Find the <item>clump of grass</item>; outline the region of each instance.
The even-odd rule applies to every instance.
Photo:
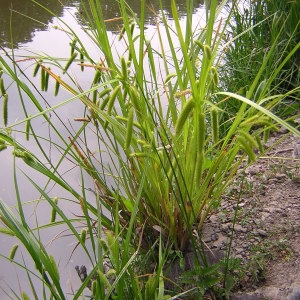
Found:
[[[18,88],[21,101],[24,91],[40,113],[29,116],[24,105],[25,120],[1,130],[0,137],[6,147],[13,149],[15,157],[22,159],[29,166],[69,193],[71,201],[77,203],[83,216],[70,220],[60,207],[61,201],[53,200],[44,189],[28,179],[52,208],[51,222],[44,227],[59,225],[58,217],[68,228],[89,259],[93,268],[74,295],[74,299],[80,297],[86,287],[90,287],[94,298],[107,299],[115,293],[119,298],[162,299],[167,294],[164,288],[164,265],[167,260],[169,248],[184,252],[191,243],[195,253],[196,265],[201,268],[199,254],[201,247],[194,237],[193,230],[200,231],[208,215],[219,206],[223,194],[242,164],[252,163],[263,149],[261,140],[263,133],[281,124],[300,137],[299,131],[271,112],[285,97],[294,94],[293,90],[285,94],[271,94],[271,87],[277,75],[300,46],[293,47],[281,64],[277,65],[270,77],[263,76],[277,46],[276,39],[265,54],[262,64],[258,66],[245,94],[239,94],[234,90],[223,91],[219,62],[224,50],[238,41],[237,37],[223,45],[229,21],[220,19],[219,15],[226,2],[212,0],[207,10],[206,26],[198,32],[193,29],[191,2],[187,1],[186,27],[182,29],[174,0],[170,1],[175,26],[170,25],[162,8],[160,21],[156,25],[159,44],[156,49],[147,35],[145,24],[146,1],[142,0],[138,19],[124,0],[119,2],[123,23],[119,40],[126,49],[114,56],[99,1],[89,0],[81,6],[91,30],[86,31],[101,54],[101,61],[95,61],[89,54],[88,48],[67,24],[71,45],[70,58],[63,62],[53,57],[35,57],[36,67],[33,75],[41,77],[41,91],[47,91],[50,81],[54,82],[56,95],[60,86],[69,92],[72,97],[49,109],[41,108],[40,99],[31,91],[36,87],[18,77],[18,72],[24,75],[21,66],[11,67],[1,56],[0,61],[3,72],[12,78]],[[16,235],[36,263],[39,277],[54,298],[65,299],[59,280],[57,267],[36,235],[26,222],[20,195],[17,196],[20,222],[2,201],[0,215],[3,228]],[[82,125],[66,139],[46,114],[70,102],[80,100],[86,108],[79,120]],[[30,120],[39,117],[43,117],[59,140],[56,144],[48,142],[61,152],[60,161],[55,165],[45,152]],[[14,138],[8,131],[25,122],[25,135],[35,140],[41,156],[30,152]],[[95,71],[89,88],[83,89],[73,77],[70,68],[77,63],[86,70],[87,66]],[[70,160],[79,168],[81,176],[81,188],[72,186],[67,176],[60,174],[60,166],[64,160]],[[106,254],[109,258],[114,276],[113,282],[106,280],[103,263]],[[88,182],[84,174],[88,174],[93,183],[92,193],[94,202],[89,197],[87,191]],[[146,266],[149,261],[156,263],[154,272],[144,268],[138,269],[137,261]],[[84,221],[86,226],[84,237],[75,224]],[[92,133],[97,146],[91,146],[88,136]],[[235,111],[226,111],[233,103],[238,103]],[[210,283],[200,289],[202,294],[210,287]],[[154,55],[159,55],[161,62],[158,66]],[[164,47],[167,39],[168,50]]]
[[[233,9],[233,17],[229,27],[229,36],[234,38],[234,43],[229,44],[225,54],[225,61],[222,70],[222,84],[229,90],[245,96],[256,77],[260,73],[260,87],[253,96],[254,101],[259,101],[260,94],[262,97],[266,96],[260,93],[278,94],[286,94],[290,91],[298,88],[300,79],[298,70],[299,60],[299,40],[300,28],[299,15],[300,7],[298,1],[271,1],[257,0],[250,3],[247,1],[235,1]],[[299,109],[298,92],[283,98],[276,107],[277,114],[283,117],[295,114]],[[225,110],[235,114],[240,106],[240,101],[232,101],[225,106]],[[290,56],[287,62],[281,65],[286,56]],[[261,70],[261,63],[266,60],[265,66]]]

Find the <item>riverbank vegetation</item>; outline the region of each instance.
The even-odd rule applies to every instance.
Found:
[[[66,38],[70,38],[70,57],[66,60],[44,55],[29,57],[32,61],[33,76],[40,77],[40,86],[32,85],[21,64],[16,62],[13,51],[0,58],[1,72],[1,89],[5,127],[0,130],[1,148],[14,153],[15,160],[21,159],[30,167],[48,180],[46,186],[37,185],[28,175],[28,184],[32,184],[40,194],[39,202],[47,202],[52,214],[49,223],[32,227],[27,222],[21,195],[18,191],[18,181],[15,177],[17,213],[5,204],[5,198],[0,203],[1,233],[12,235],[33,260],[36,268],[28,269],[24,261],[13,258],[22,250],[13,248],[11,255],[0,254],[26,270],[34,298],[67,299],[60,278],[60,265],[47,250],[40,237],[43,230],[64,224],[77,243],[73,251],[83,250],[92,267],[88,275],[78,266],[77,271],[82,280],[82,286],[74,288],[73,300],[89,293],[95,299],[166,299],[201,298],[208,293],[222,299],[228,298],[236,280],[234,271],[239,265],[230,256],[230,241],[224,258],[213,266],[208,263],[204,244],[201,239],[201,230],[208,216],[216,211],[230,183],[239,176],[241,168],[248,166],[266,151],[264,145],[270,131],[284,126],[293,134],[300,136],[292,121],[299,107],[299,75],[296,67],[299,50],[299,22],[293,17],[294,9],[270,11],[267,2],[261,1],[242,8],[241,1],[211,1],[206,10],[205,22],[195,24],[193,17],[193,1],[186,1],[186,17],[183,25],[177,13],[176,0],[171,0],[172,22],[165,15],[162,2],[160,12],[154,12],[157,19],[155,37],[146,35],[145,11],[151,8],[142,0],[138,18],[124,0],[120,0],[119,4],[123,25],[115,42],[109,39],[99,0],[81,1],[80,10],[87,26],[85,30],[100,55],[95,60],[81,38],[65,23]],[[39,112],[30,116],[24,103],[24,120],[8,124],[7,115],[8,92],[11,87],[17,88],[22,104],[29,100]],[[67,126],[65,119],[61,121],[69,135],[63,136],[49,114],[59,115],[58,108],[79,100],[84,106],[82,114]],[[169,270],[178,257],[182,265],[185,254],[193,249],[193,270],[182,270],[183,275],[180,279],[172,277]],[[62,88],[70,93],[70,97],[51,107],[44,108],[42,95],[50,89],[58,97]],[[80,183],[77,187],[60,169],[64,161],[71,162],[80,174]],[[34,140],[38,154],[28,149],[13,136],[17,126],[23,126],[26,139]],[[52,133],[52,140],[37,135],[32,121],[38,118],[47,123]],[[87,71],[93,74],[87,89],[77,80],[74,73]],[[72,203],[80,207],[80,214],[69,217],[62,202]],[[68,193],[68,198],[54,197],[48,189],[53,184]],[[45,143],[60,152],[60,158],[54,162],[45,150]],[[42,296],[37,294],[33,279],[39,278],[42,284]],[[28,299],[25,292],[18,299]]]

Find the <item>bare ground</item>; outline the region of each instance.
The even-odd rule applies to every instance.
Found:
[[[300,300],[300,150],[300,140],[291,135],[277,134],[271,137],[269,144],[277,143],[273,149],[266,156],[262,157],[253,165],[247,169],[243,185],[243,194],[240,200],[236,223],[234,229],[235,234],[233,239],[232,256],[241,258],[247,270],[246,275],[242,278],[238,288],[231,299],[263,299],[278,300],[283,299]],[[212,245],[216,244],[219,249],[218,240],[224,236],[231,234],[230,228],[232,217],[236,207],[236,199],[230,201],[224,201],[221,212],[218,213],[218,219],[210,220],[212,226],[214,222],[221,220],[220,231],[218,238]]]

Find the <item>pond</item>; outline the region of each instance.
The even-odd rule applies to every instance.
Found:
[[[45,53],[54,57],[68,58],[70,54],[70,39],[64,29],[63,21],[73,29],[87,45],[90,41],[82,28],[84,22],[81,1],[64,1],[46,0],[41,1],[45,9],[41,7],[32,1],[16,0],[1,0],[0,5],[0,55],[4,57],[8,54],[14,57],[22,67],[24,74],[38,87],[40,78],[32,78],[32,73],[34,66],[34,61],[26,58]],[[10,151],[0,151],[0,198],[10,206],[17,206],[15,187],[17,183],[21,200],[25,205],[26,220],[30,225],[35,226],[48,223],[50,218],[50,206],[39,201],[40,195],[28,180],[27,176],[40,186],[46,186],[46,180],[30,170],[20,161],[15,161]],[[72,289],[76,289],[80,283],[74,269],[75,265],[89,263],[82,252],[76,250],[72,253],[76,245],[74,239],[66,233],[62,227],[60,232],[55,228],[43,229],[41,239],[47,244],[47,248],[59,263],[59,267],[63,270],[62,275],[63,286],[67,294],[72,294]],[[27,148],[34,152],[39,152],[34,141],[27,141],[24,136],[24,123],[20,122],[25,118],[19,93],[15,85],[11,82],[7,91],[10,100],[8,106],[8,124],[21,123],[14,127],[13,133],[23,144]],[[1,257],[0,277],[0,298],[5,299],[5,292],[11,288],[17,291],[20,283],[23,289],[29,293],[28,279],[24,271]],[[58,131],[66,138],[78,128],[72,119],[82,116],[84,107],[81,103],[73,103],[66,105],[49,114]],[[36,118],[31,122],[37,128],[36,135],[46,137],[47,141],[41,140],[41,146],[55,164],[59,159],[61,154],[58,148],[51,145],[60,142],[42,118]],[[101,1],[102,8],[105,19],[110,21],[106,23],[111,41],[116,41],[122,26],[122,21],[119,17],[117,1]],[[153,0],[148,6],[146,18],[147,22],[147,33],[155,44],[155,28],[156,16],[153,12],[159,13],[160,9],[159,0]],[[41,104],[45,109],[58,104],[64,99],[68,99],[70,95],[65,91],[60,91],[59,97],[53,97],[53,90],[46,93],[37,90],[36,93],[40,96]],[[66,163],[60,166],[60,172],[67,175],[73,186],[80,188],[80,171],[71,164]],[[0,234],[0,253],[8,256],[11,246],[16,242],[11,238]],[[205,18],[205,12],[202,1],[194,1],[194,16],[197,21]],[[76,80],[81,83],[83,88],[89,84],[91,74],[87,71],[81,73],[76,71]],[[70,218],[80,213],[78,206],[66,201],[61,207],[70,212]],[[185,0],[177,0],[178,15],[184,20],[185,14]],[[67,197],[64,191],[51,186],[48,190],[51,196]],[[139,16],[139,0],[127,0],[129,5],[137,16]],[[172,23],[170,0],[164,0],[164,12]],[[32,114],[37,113],[36,108],[24,97],[27,113]],[[91,45],[91,52],[96,58],[99,54]],[[0,127],[3,128],[3,119],[1,118]],[[7,56],[7,63],[13,64]],[[14,172],[14,163],[16,167]]]

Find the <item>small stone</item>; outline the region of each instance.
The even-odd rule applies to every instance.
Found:
[[[221,224],[221,229],[223,232],[227,232],[231,229],[232,223],[223,223],[225,224]]]
[[[258,228],[257,232],[260,236],[265,237],[267,236],[267,232],[265,230],[259,229]]]
[[[300,157],[300,143],[295,143],[294,146],[293,154],[293,158],[295,158],[295,159]]]
[[[277,184],[278,183],[278,179],[276,178],[271,178],[268,180],[269,184]]]
[[[243,228],[241,225],[237,224],[234,226],[234,230],[237,232],[241,232]]]
[[[285,134],[289,132],[289,131],[285,126],[284,128],[283,126],[279,128],[277,132],[279,134]]]
[[[218,237],[216,241],[214,241],[212,245],[216,248],[221,249],[222,249],[223,246],[226,245],[227,240],[227,236],[226,238],[225,236],[221,234],[217,234]]]
[[[263,222],[270,216],[270,213],[266,212],[262,212],[261,219]]]
[[[217,223],[219,219],[220,218],[216,215],[212,215],[209,219],[211,223]]]
[[[277,179],[281,181],[287,178],[288,177],[284,174],[278,174],[274,177]]]
[[[218,239],[218,235],[216,234],[212,234],[211,237],[212,242],[213,241],[217,241]]]
[[[252,226],[248,226],[249,228],[242,227],[241,231],[242,233],[246,233],[251,230]]]
[[[201,239],[206,243],[212,242],[211,241],[211,237],[210,236],[206,236]]]
[[[240,254],[244,252],[244,249],[242,248],[236,248],[235,251],[237,254]]]

